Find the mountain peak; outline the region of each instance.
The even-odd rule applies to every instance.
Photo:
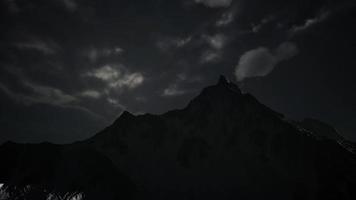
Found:
[[[218,84],[223,85],[228,85],[229,83],[229,82],[224,75],[220,75],[219,79]]]
[[[118,124],[118,123],[123,121],[125,122],[129,121],[134,118],[135,118],[135,115],[134,115],[129,112],[125,110],[126,111],[123,111],[119,117],[115,120],[114,124]]]
[[[228,80],[224,75],[220,75],[217,85],[218,86],[223,86],[223,87],[233,91],[239,94],[241,94],[242,93],[239,87],[234,83]]]
[[[239,102],[243,101],[244,97],[241,91],[237,85],[232,82],[228,81],[222,74],[218,80],[217,84],[209,86],[204,88],[200,94],[192,100],[190,102],[188,105],[188,108],[193,109],[200,109],[204,110],[208,107],[214,110],[226,111],[236,106]]]
[[[125,110],[125,111],[122,112],[121,117],[130,116],[135,116],[129,112]]]
[[[122,119],[130,119],[135,117],[136,116],[131,113],[125,110],[126,111],[123,111],[119,118]]]

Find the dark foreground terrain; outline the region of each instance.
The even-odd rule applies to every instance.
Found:
[[[170,199],[284,199],[329,199],[352,200],[356,199],[356,166],[355,145],[341,137],[334,128],[316,120],[308,119],[298,122],[285,119],[283,115],[277,113],[260,103],[252,95],[242,93],[236,85],[221,77],[217,84],[206,88],[183,109],[170,111],[161,115],[146,114],[137,116],[125,112],[110,126],[87,140],[67,145],[41,144],[19,144],[8,142],[0,147],[1,162],[0,167],[0,182],[5,184],[2,188],[3,198],[32,199]]]

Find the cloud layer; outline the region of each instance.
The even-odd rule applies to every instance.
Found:
[[[40,132],[57,133],[58,126],[49,124],[47,128],[38,128],[37,116],[43,114],[44,119],[62,112],[63,120],[57,120],[61,129],[57,138],[61,138],[63,133],[74,138],[72,131],[82,136],[90,133],[80,127],[73,128],[67,116],[87,116],[87,120],[82,117],[76,124],[95,125],[93,114],[102,117],[106,125],[112,122],[124,109],[134,113],[160,113],[170,109],[184,106],[202,88],[215,82],[218,75],[223,74],[233,79],[235,68],[238,81],[250,77],[268,75],[282,60],[286,60],[298,53],[296,45],[303,47],[303,52],[287,66],[294,71],[293,77],[307,76],[311,64],[322,71],[336,63],[338,67],[350,65],[346,58],[352,58],[354,33],[345,6],[342,2],[351,0],[334,1],[331,5],[320,1],[312,1],[305,4],[295,1],[199,0],[179,0],[161,1],[155,0],[105,1],[93,0],[87,1],[73,0],[33,1],[5,0],[0,2],[2,13],[0,44],[0,120],[7,120],[5,124],[19,129],[17,117],[33,109],[35,114],[29,114],[24,119],[28,123],[20,123],[23,130],[30,130],[34,133]],[[10,130],[13,135],[22,134],[22,129]],[[335,21],[340,15],[335,12],[346,13],[342,20]],[[44,134],[37,139],[53,141]],[[280,81],[273,78],[260,80],[261,82]],[[347,81],[344,77],[336,82],[340,85]],[[313,74],[311,81],[317,80],[317,74]],[[43,107],[47,107],[50,111],[44,113]],[[295,62],[302,65],[296,69]],[[337,88],[351,88],[347,82],[347,86]],[[286,83],[277,87],[287,87]],[[283,41],[292,41],[296,44],[288,43]]]
[[[85,76],[94,77],[107,83],[110,88],[113,88],[120,89],[124,87],[131,89],[135,88],[143,83],[144,79],[143,75],[142,74],[137,72],[131,73],[122,65],[116,66],[106,65],[102,67],[89,72],[85,74]]]
[[[276,66],[276,65],[282,61],[287,60],[294,56],[298,53],[298,48],[294,43],[286,42],[278,46],[275,50],[271,50],[265,47],[259,47],[255,49],[246,52],[241,56],[237,66],[236,65],[235,74],[237,81],[242,81],[246,78],[253,77],[259,77],[268,75]]]

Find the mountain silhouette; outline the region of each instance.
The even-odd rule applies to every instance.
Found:
[[[10,188],[29,185],[62,193],[70,191],[82,191],[85,195],[85,199],[293,199],[356,199],[356,166],[355,145],[341,137],[333,127],[314,119],[307,119],[300,122],[288,120],[283,115],[268,108],[251,95],[240,90],[238,86],[221,76],[217,84],[207,87],[183,109],[173,110],[160,115],[146,114],[136,116],[126,111],[111,125],[87,140],[66,145],[42,144],[19,144],[8,142],[0,147],[0,154],[4,158],[0,167],[0,181]]]

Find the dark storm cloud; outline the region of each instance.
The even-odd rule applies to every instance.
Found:
[[[248,77],[265,76],[266,80],[282,69],[289,69],[284,63],[301,59],[305,51],[305,44],[302,40],[310,31],[334,18],[334,5],[346,5],[348,1],[281,1],[241,0],[237,1],[225,0],[174,0],[170,1],[158,0],[114,0],[106,1],[56,0],[46,1],[42,0],[32,1],[7,0],[1,2],[1,27],[4,31],[0,39],[0,90],[2,96],[8,98],[12,108],[2,114],[4,119],[7,112],[20,113],[29,110],[33,114],[40,111],[39,107],[47,107],[41,116],[47,116],[51,112],[80,116],[85,115],[79,123],[85,124],[90,123],[97,127],[110,124],[123,110],[139,113],[149,112],[160,113],[172,108],[183,107],[202,87],[214,83],[219,74],[224,74],[234,80],[236,65],[239,80]],[[74,128],[69,121],[62,118],[63,122],[68,124],[62,128],[87,136],[87,129]],[[37,121],[28,119],[26,123],[29,130],[35,133]],[[105,123],[95,123],[95,118],[101,118]],[[263,58],[266,62],[256,62],[255,58]],[[12,131],[20,136],[24,130]],[[287,59],[296,54],[298,48],[299,52],[295,59]],[[43,128],[56,133],[53,129]],[[50,137],[58,141],[58,137]]]

